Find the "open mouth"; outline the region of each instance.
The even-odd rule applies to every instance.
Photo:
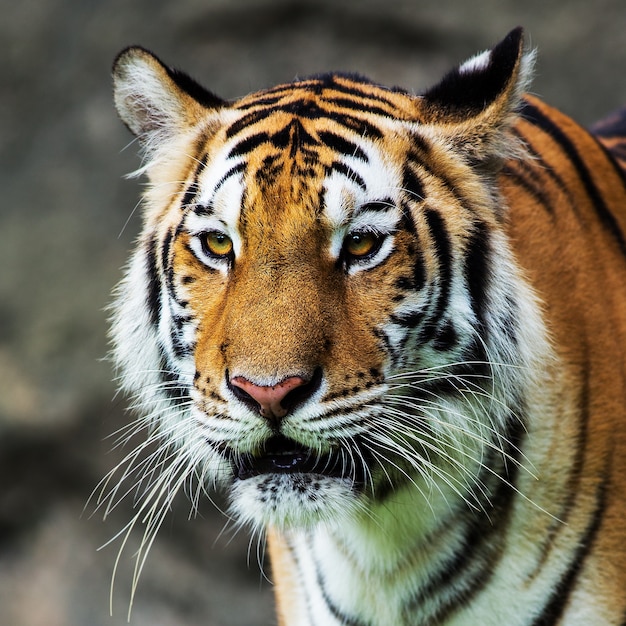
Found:
[[[231,454],[231,458],[235,464],[235,476],[241,480],[267,474],[316,474],[327,477],[338,478],[354,478],[352,464],[343,459],[340,454],[332,453],[321,455],[306,447],[294,441],[282,436],[276,436],[269,439],[258,453],[241,455]]]

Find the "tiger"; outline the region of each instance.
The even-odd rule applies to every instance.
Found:
[[[146,175],[142,229],[113,299],[111,318],[112,355],[121,383],[139,415],[129,430],[147,429],[148,437],[128,454],[123,476],[138,476],[142,495],[129,529],[145,524],[139,570],[176,493],[187,487],[195,503],[206,493],[225,492],[233,521],[266,540],[280,626],[470,626],[625,625],[626,619],[626,259],[625,113],[617,114],[593,134],[528,92],[536,56],[518,27],[496,45],[458,65],[420,95],[348,73],[313,74],[227,102],[140,46],[122,50],[113,65],[114,101],[120,117],[139,142],[143,160],[135,175]],[[121,486],[110,483],[102,498],[117,499]]]

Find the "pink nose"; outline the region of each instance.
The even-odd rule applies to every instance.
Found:
[[[286,415],[290,407],[282,404],[285,398],[292,390],[306,384],[306,380],[298,376],[289,377],[273,386],[260,386],[255,384],[240,375],[231,379],[231,384],[235,387],[240,389],[253,399],[260,406],[260,414],[267,419],[278,418],[280,419]]]

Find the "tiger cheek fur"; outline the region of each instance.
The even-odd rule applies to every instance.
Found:
[[[129,454],[128,464],[149,486],[130,526],[146,522],[148,547],[175,493],[195,477],[201,484],[227,489],[236,519],[268,535],[280,626],[501,626],[626,624],[625,434],[626,378],[622,367],[626,329],[626,194],[621,166],[626,125],[622,117],[602,128],[602,142],[534,98],[524,95],[535,55],[524,52],[519,28],[494,48],[467,61],[420,97],[353,76],[329,74],[279,85],[228,104],[141,48],[123,50],[114,65],[115,99],[119,114],[144,147],[148,179],[144,229],[113,304],[113,353],[124,389],[133,395],[158,451],[141,462],[142,446]]]

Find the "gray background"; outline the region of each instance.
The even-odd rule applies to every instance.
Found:
[[[272,83],[327,69],[359,71],[383,83],[423,90],[452,65],[495,43],[518,23],[527,27],[529,41],[540,50],[533,91],[587,124],[626,102],[626,3],[622,0],[523,0],[466,0],[427,2],[392,0],[293,2],[274,0],[114,0],[101,2],[82,0],[1,0],[0,25],[1,80],[0,127],[0,624],[10,626],[125,625],[132,569],[131,552],[123,556],[114,595],[114,616],[108,614],[109,584],[118,544],[96,551],[130,519],[130,503],[122,503],[106,522],[85,503],[93,488],[121,454],[106,437],[128,420],[123,399],[115,396],[109,364],[101,359],[107,353],[105,305],[139,227],[139,214],[133,211],[142,184],[121,178],[139,164],[128,133],[117,120],[111,103],[109,67],[119,48],[138,42],[190,73],[221,96],[233,98]],[[196,519],[188,520],[189,504],[181,499],[161,531],[139,585],[131,622],[136,626],[252,625],[272,624],[271,587],[258,571],[256,540],[250,544],[245,532],[220,534],[225,520],[207,504]]]

